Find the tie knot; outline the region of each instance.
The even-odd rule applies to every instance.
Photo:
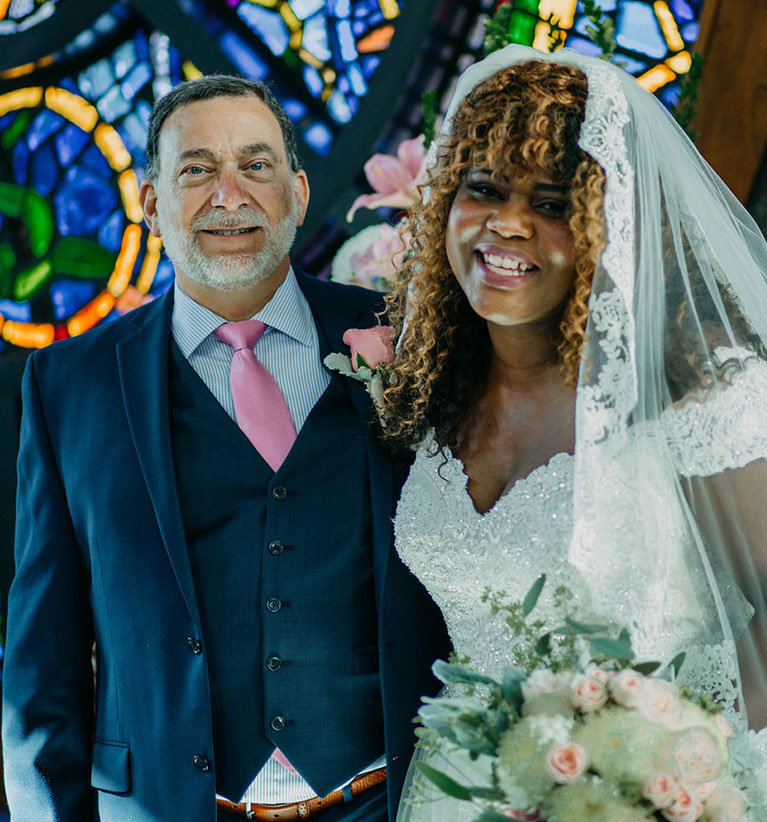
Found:
[[[248,349],[252,350],[266,329],[266,324],[258,320],[248,320],[244,321],[232,322],[223,324],[214,330],[214,334],[220,339],[231,346],[236,351],[244,349]]]

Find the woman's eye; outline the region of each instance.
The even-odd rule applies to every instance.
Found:
[[[496,198],[500,196],[500,193],[496,187],[488,182],[468,182],[468,189],[474,193],[484,197],[492,197]]]
[[[538,209],[553,216],[563,216],[568,209],[569,203],[563,200],[545,200],[537,204]]]

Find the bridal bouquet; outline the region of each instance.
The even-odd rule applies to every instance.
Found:
[[[611,638],[607,626],[582,624],[566,617],[563,625],[534,641],[526,658],[530,669],[508,668],[500,682],[463,666],[442,661],[435,662],[434,673],[449,686],[438,698],[426,699],[419,713],[421,746],[441,756],[417,762],[416,768],[443,793],[477,806],[476,822],[507,822],[508,818],[534,822],[651,822],[658,819],[673,822],[733,822],[747,819],[747,801],[729,771],[728,739],[733,732],[711,698],[652,674],[672,674],[684,662],[681,654],[664,670],[659,663],[635,663],[628,631]],[[545,580],[541,576],[522,603],[504,606],[516,631],[531,633],[525,619],[534,606]],[[465,773],[472,773],[481,784],[466,784]]]

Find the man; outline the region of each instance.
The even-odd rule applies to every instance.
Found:
[[[420,694],[435,689],[428,664],[447,649],[440,616],[391,548],[391,514],[399,485],[369,426],[370,404],[362,386],[322,368],[323,356],[341,349],[344,330],[373,324],[378,302],[370,292],[315,280],[292,270],[288,251],[309,203],[308,177],[299,166],[291,124],[264,85],[234,77],[209,77],[182,84],[157,103],[149,127],[147,177],[139,194],[149,228],[163,240],[176,270],[176,287],[168,295],[104,327],[33,354],[24,379],[16,550],[17,572],[9,598],[8,641],[4,681],[4,741],[7,791],[14,821],[195,822],[243,818],[284,820],[318,814],[327,822],[384,819],[395,811],[412,746],[412,725]],[[91,654],[97,648],[95,710]],[[388,781],[379,766],[386,754]]]

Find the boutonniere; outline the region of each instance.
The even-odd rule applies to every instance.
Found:
[[[350,355],[339,353],[332,353],[325,357],[324,362],[325,366],[342,374],[366,384],[366,389],[377,410],[381,408],[385,383],[388,383],[392,363],[394,362],[394,349],[393,344],[394,330],[387,326],[378,326],[366,329],[348,329],[343,336],[343,342],[350,347]]]

